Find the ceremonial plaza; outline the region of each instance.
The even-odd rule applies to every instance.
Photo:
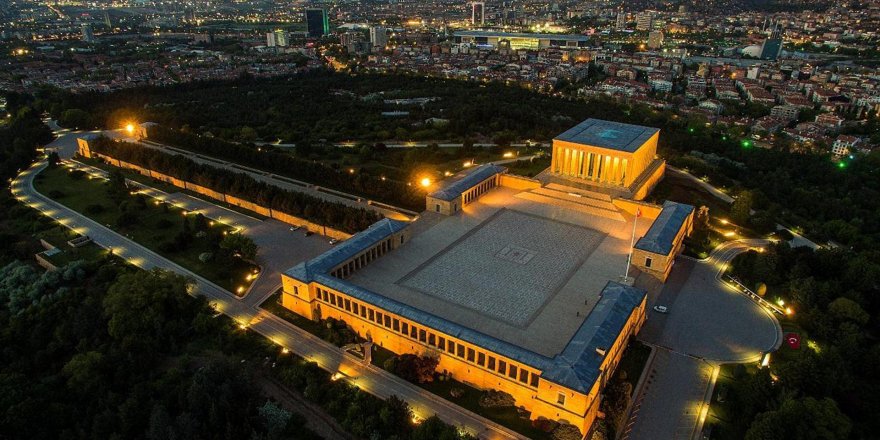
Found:
[[[426,210],[412,223],[384,219],[319,256],[284,272],[282,305],[309,319],[335,318],[345,321],[357,334],[391,351],[438,357],[438,371],[447,371],[458,380],[481,389],[495,389],[511,394],[533,419],[546,418],[575,425],[584,433],[589,432],[598,412],[605,385],[612,376],[631,336],[637,333],[646,319],[646,291],[635,286],[638,276],[664,282],[692,225],[693,207],[672,202],[657,205],[641,201],[662,178],[666,163],[656,156],[658,129],[590,119],[561,134],[553,142],[552,166],[533,179],[510,175],[504,167],[488,164],[473,168],[426,196]]]

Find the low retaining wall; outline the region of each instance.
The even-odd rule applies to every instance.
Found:
[[[517,190],[533,190],[541,187],[541,182],[535,179],[525,177],[506,173],[501,173],[499,182],[500,186],[508,187]]]
[[[114,166],[135,171],[143,175],[201,195],[251,211],[266,217],[272,218],[291,225],[300,226],[314,233],[342,240],[349,238],[351,234],[309,221],[286,213],[275,211],[271,209],[237,197],[225,194],[197,184],[189,182],[130,163],[122,161],[100,153],[91,152],[87,157],[99,158]]]

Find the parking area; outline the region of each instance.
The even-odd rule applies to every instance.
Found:
[[[748,298],[716,279],[719,268],[714,263],[679,258],[671,276],[652,304],[668,306],[668,314],[662,314],[649,309],[650,316],[640,334],[641,339],[652,344],[668,348],[674,351],[711,361],[730,362],[741,362],[759,358],[762,353],[775,348],[779,335],[778,324],[769,312]]]

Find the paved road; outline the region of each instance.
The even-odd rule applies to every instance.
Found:
[[[332,248],[326,237],[316,235],[306,236],[300,231],[292,231],[292,226],[273,219],[259,219],[183,193],[167,193],[146,185],[129,180],[128,183],[138,188],[140,192],[154,199],[164,201],[188,211],[201,213],[208,218],[234,227],[254,240],[258,247],[257,261],[262,270],[259,276],[253,283],[242,299],[248,305],[257,307],[281,286],[280,277],[283,271],[301,262],[315,257]],[[66,164],[85,171],[93,175],[106,178],[108,173],[103,170],[71,160],[65,160]]]
[[[766,246],[767,240],[742,240],[722,244],[705,260],[699,261],[679,256],[672,274],[658,294],[648,300],[650,305],[661,304],[669,307],[670,313],[665,315],[649,310],[650,315],[639,335],[639,339],[655,348],[655,354],[647,368],[648,376],[635,393],[634,403],[623,439],[688,439],[700,435],[719,364],[733,362],[757,362],[763,352],[776,350],[781,340],[781,328],[772,313],[719,280],[719,273],[736,255],[751,248]]]
[[[229,292],[173,262],[101,225],[63,205],[40,194],[33,187],[34,177],[47,165],[44,159],[23,171],[12,181],[12,192],[18,200],[40,211],[81,234],[88,235],[96,243],[144,269],[159,268],[170,270],[188,276],[193,280],[192,293],[204,295],[218,310],[234,319],[242,326],[253,330],[302,357],[314,361],[324,369],[344,374],[349,381],[366,391],[383,398],[396,395],[409,402],[416,416],[423,418],[436,414],[445,421],[457,425],[461,429],[486,439],[525,439],[525,437],[423,390],[372,365],[363,365],[361,360],[267,312],[256,307],[255,301],[242,301]],[[270,294],[261,292],[261,297]]]

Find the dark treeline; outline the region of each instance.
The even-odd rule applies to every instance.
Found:
[[[499,136],[520,138],[547,139],[572,126],[572,114],[586,115],[586,109],[579,103],[549,98],[518,87],[401,75],[391,76],[364,74],[353,76],[321,70],[313,71],[288,77],[265,79],[244,78],[233,81],[217,81],[182,84],[166,87],[142,87],[118,92],[73,94],[57,89],[45,89],[38,93],[42,107],[68,127],[91,128],[107,127],[118,128],[130,120],[149,121],[236,141],[269,140],[280,139],[291,144],[316,143],[323,139],[331,141],[357,141],[471,139],[491,140]],[[383,99],[435,96],[440,99],[421,106],[384,104]],[[391,118],[380,115],[384,110],[405,110],[411,112],[408,116]],[[426,124],[428,118],[448,119],[448,124]]]
[[[795,439],[820,438],[830,440],[853,438],[875,438],[880,426],[880,420],[875,415],[880,403],[880,379],[876,374],[880,359],[880,344],[876,339],[877,317],[880,313],[880,299],[878,295],[880,268],[865,255],[854,256],[851,251],[822,249],[815,251],[805,247],[793,248],[782,242],[761,253],[751,251],[736,257],[731,266],[732,273],[750,286],[766,283],[768,300],[779,295],[795,310],[793,319],[802,330],[800,350],[792,350],[784,346],[774,357],[769,369],[762,369],[752,376],[740,371],[728,398],[737,411],[736,418],[752,421],[744,438],[751,440],[791,438]],[[771,371],[777,376],[778,380],[772,380]]]
[[[424,195],[408,186],[404,182],[392,180],[382,181],[379,176],[370,175],[364,170],[356,174],[352,174],[311,161],[302,159],[283,153],[272,151],[270,147],[257,149],[254,145],[238,144],[219,139],[195,135],[159,126],[150,129],[149,139],[190,151],[219,158],[321,186],[412,209],[421,209],[424,204]]]
[[[117,159],[159,172],[236,197],[244,199],[268,208],[302,218],[306,220],[354,234],[382,218],[377,212],[331,202],[301,193],[282,189],[256,180],[248,175],[197,163],[182,156],[169,154],[133,143],[117,142],[102,137],[95,140],[92,147],[97,152],[105,154]]]
[[[0,394],[0,437],[14,439],[75,439],[98,438],[159,439],[179,438],[210,439],[252,438],[261,439],[318,439],[303,427],[303,419],[294,417],[260,395],[260,386],[253,378],[254,368],[238,361],[243,357],[250,359],[260,346],[250,341],[227,320],[214,319],[205,299],[188,296],[184,277],[161,272],[147,272],[123,265],[119,260],[111,259],[94,262],[75,262],[49,273],[17,261],[0,268],[0,324],[5,331],[0,332]]]
[[[621,102],[602,96],[585,101],[542,95],[517,87],[410,76],[360,74],[356,76],[325,72],[315,72],[288,78],[183,84],[165,88],[148,87],[103,94],[73,94],[55,89],[44,89],[36,101],[40,108],[60,117],[67,110],[81,110],[67,127],[118,127],[128,120],[152,120],[170,127],[237,141],[278,138],[306,146],[321,139],[371,141],[422,139],[549,139],[582,120],[591,117],[661,128],[660,154],[674,165],[685,166],[700,175],[708,175],[713,183],[753,191],[754,207],[765,222],[778,218],[791,225],[803,227],[810,236],[822,240],[832,239],[844,244],[870,250],[880,244],[880,161],[880,151],[848,163],[844,169],[836,168],[829,153],[789,153],[786,142],[780,142],[772,149],[744,148],[740,142],[746,131],[741,127],[708,126],[701,116],[682,117],[671,111],[660,111],[637,102]],[[424,106],[405,106],[411,113],[409,118],[381,118],[382,98],[437,97],[441,98]],[[425,118],[439,117],[450,121],[442,126],[423,126]],[[867,133],[876,133],[880,127],[874,117],[860,129]],[[693,156],[691,152],[710,153],[728,160],[720,161]]]

